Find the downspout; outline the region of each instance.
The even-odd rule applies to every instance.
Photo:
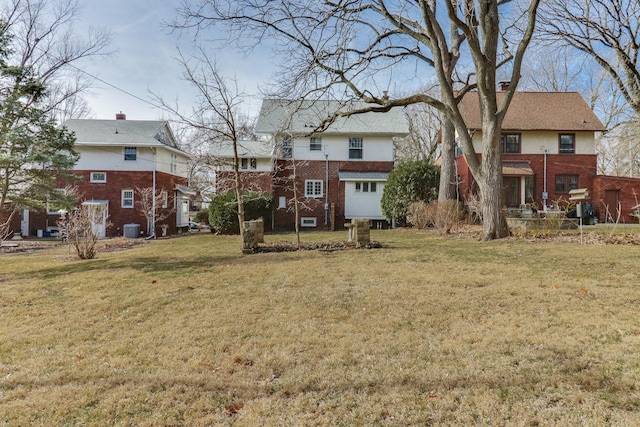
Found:
[[[325,226],[329,226],[329,204],[328,200],[329,184],[329,169],[328,154],[326,150],[326,145],[325,148],[325,189]]]
[[[547,187],[547,150],[545,147],[544,152],[544,158],[543,171],[544,169],[543,178],[543,193],[542,197],[543,201],[543,210],[546,211],[547,209],[547,200],[548,196]]]
[[[152,187],[152,205],[151,228],[151,233],[149,233],[149,237],[155,237],[156,208],[156,170],[157,164],[156,149],[152,147],[153,157],[153,164]]]

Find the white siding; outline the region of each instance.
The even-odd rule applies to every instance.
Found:
[[[124,161],[124,147],[93,147],[75,146],[76,150],[80,153],[80,158],[75,167],[76,170],[112,171],[148,171],[153,170],[154,159],[152,151],[147,148],[137,148],[137,160],[133,161]]]
[[[381,209],[381,199],[385,183],[381,182],[376,182],[377,192],[356,192],[356,183],[348,180],[345,184],[345,218],[350,219],[385,219]]]
[[[393,161],[393,141],[391,136],[375,136],[364,134],[342,135],[329,135],[321,134],[322,148],[320,151],[310,150],[310,137],[297,137],[294,142],[294,153],[293,155],[296,160],[325,160],[325,154],[328,154],[328,159],[334,161],[341,160],[361,162],[372,161]],[[363,138],[363,155],[362,159],[349,159],[349,137],[359,137]]]

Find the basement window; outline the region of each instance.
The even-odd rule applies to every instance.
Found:
[[[302,217],[301,220],[301,226],[304,227],[316,227],[317,225],[317,218],[315,217]]]

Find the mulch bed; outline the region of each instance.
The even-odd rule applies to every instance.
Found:
[[[301,242],[299,247],[295,242],[285,241],[279,241],[281,242],[267,243],[262,243],[252,252],[254,253],[287,252],[293,252],[303,250],[334,251],[341,250],[356,249],[355,242],[340,241],[320,242]],[[364,249],[382,248],[384,246],[380,242],[371,241]]]

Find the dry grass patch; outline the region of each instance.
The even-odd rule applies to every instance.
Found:
[[[100,253],[95,261],[72,261],[64,257],[66,247],[26,254],[3,255],[0,280],[0,425],[252,425],[640,425],[640,360],[635,356],[640,349],[638,247],[564,244],[545,245],[513,240],[486,243],[404,231],[372,231],[372,238],[384,244],[384,249],[271,253],[240,256],[238,238],[200,234],[185,238],[153,242],[121,252]],[[343,233],[304,233],[306,241],[343,240]],[[265,236],[270,243],[294,236]]]

